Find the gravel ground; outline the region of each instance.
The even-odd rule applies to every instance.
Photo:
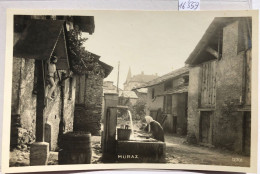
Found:
[[[207,147],[196,145],[192,145],[185,143],[185,138],[167,134],[165,135],[166,147],[166,162],[173,164],[196,164],[211,165],[234,166],[248,167],[250,164],[250,157],[237,154],[233,152],[228,151],[224,149],[218,149],[211,147]],[[29,166],[29,149],[15,149],[10,152],[10,166]],[[102,155],[101,148],[101,136],[91,136],[92,144],[92,164],[102,163],[101,159]],[[58,152],[51,152],[49,158],[48,165],[58,165]]]
[[[237,154],[233,152],[228,151],[224,149],[218,149],[211,147],[205,147],[203,146],[186,144],[185,142],[185,138],[169,135],[165,135],[166,143],[166,159],[167,163],[182,164],[193,164],[214,165],[231,166],[235,166],[248,167],[250,164],[250,157]]]

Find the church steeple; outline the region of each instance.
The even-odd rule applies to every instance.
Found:
[[[131,73],[131,68],[129,66],[129,69],[128,74],[126,79],[126,83],[128,83],[132,76]]]

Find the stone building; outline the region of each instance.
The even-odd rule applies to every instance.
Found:
[[[187,131],[187,99],[188,93],[189,67],[184,67],[179,69],[178,69],[155,79],[149,82],[144,85],[140,86],[140,88],[148,88],[147,99],[146,111],[146,115],[150,115],[156,120],[162,123],[163,122],[162,127],[163,125],[164,131],[172,133],[177,133],[181,135],[186,135]]]
[[[87,72],[83,75],[78,75],[76,78],[76,93],[74,125],[74,131],[84,131],[89,132],[93,135],[100,135],[101,125],[101,120],[103,109],[103,101],[104,103],[103,94],[103,79],[109,75],[113,68],[110,66],[99,60],[100,56],[90,53],[93,59],[97,60],[98,66],[91,71]]]
[[[134,105],[135,105],[138,99],[138,97],[134,91],[119,91],[119,100],[118,98],[119,105],[127,106]]]
[[[116,87],[113,83],[113,81],[103,81],[103,90],[102,101],[103,99],[102,106],[102,113],[101,122],[103,122],[105,110],[105,94],[117,94],[121,91],[123,90],[120,88],[119,87],[117,92],[117,85]]]
[[[134,91],[136,94],[139,100],[144,101],[148,100],[147,99],[147,95],[148,89],[146,88],[142,88],[138,89],[140,88],[136,89],[135,88],[131,90]]]
[[[130,67],[128,73],[126,80],[124,84],[124,90],[127,91],[131,91],[132,89],[144,84],[147,82],[148,82],[158,77],[156,73],[156,75],[147,75],[143,73],[145,72],[143,72],[140,74],[132,76]]]
[[[12,80],[11,125],[11,147],[24,146],[28,145],[35,141],[47,141],[51,150],[56,150],[58,141],[58,136],[63,133],[73,130],[76,80],[76,76],[71,74],[71,61],[67,51],[68,46],[67,37],[67,32],[77,26],[82,32],[87,32],[91,35],[94,31],[94,17],[89,16],[85,17],[73,16],[42,16],[14,15],[14,50]],[[54,76],[56,86],[53,100],[49,100],[44,96],[49,87],[47,79],[47,62],[52,55],[56,55],[58,59],[56,66],[57,70]]]
[[[221,18],[215,18],[208,28],[195,48],[186,61],[186,63],[190,65],[188,99],[188,140],[194,142],[207,145],[213,145],[217,147],[223,147],[238,152],[243,152],[250,155],[251,106],[251,66],[252,28],[251,18],[243,17],[238,17],[234,18],[230,17]]]
[[[113,81],[103,81],[103,93],[117,93],[117,85],[116,87],[113,83]],[[122,89],[120,88],[118,88],[118,91],[122,91]]]

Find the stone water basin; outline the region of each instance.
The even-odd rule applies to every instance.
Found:
[[[148,140],[146,136],[138,136],[129,140],[117,140],[116,156],[117,162],[124,163],[165,163],[166,143],[150,138]]]

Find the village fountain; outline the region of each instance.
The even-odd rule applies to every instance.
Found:
[[[116,162],[125,163],[143,163],[141,162],[150,163],[165,163],[165,154],[166,146],[165,142],[161,142],[154,139],[143,136],[135,135],[134,131],[134,127],[131,113],[127,106],[118,106],[117,101],[118,97],[117,94],[105,94],[105,99],[104,122],[104,127],[102,135],[102,158],[103,162],[108,163]],[[123,127],[118,125],[117,121],[118,115],[118,110],[122,110],[122,109],[127,111],[130,121],[130,131],[128,125],[124,125],[124,128],[131,134],[123,136],[118,136],[120,131]]]

